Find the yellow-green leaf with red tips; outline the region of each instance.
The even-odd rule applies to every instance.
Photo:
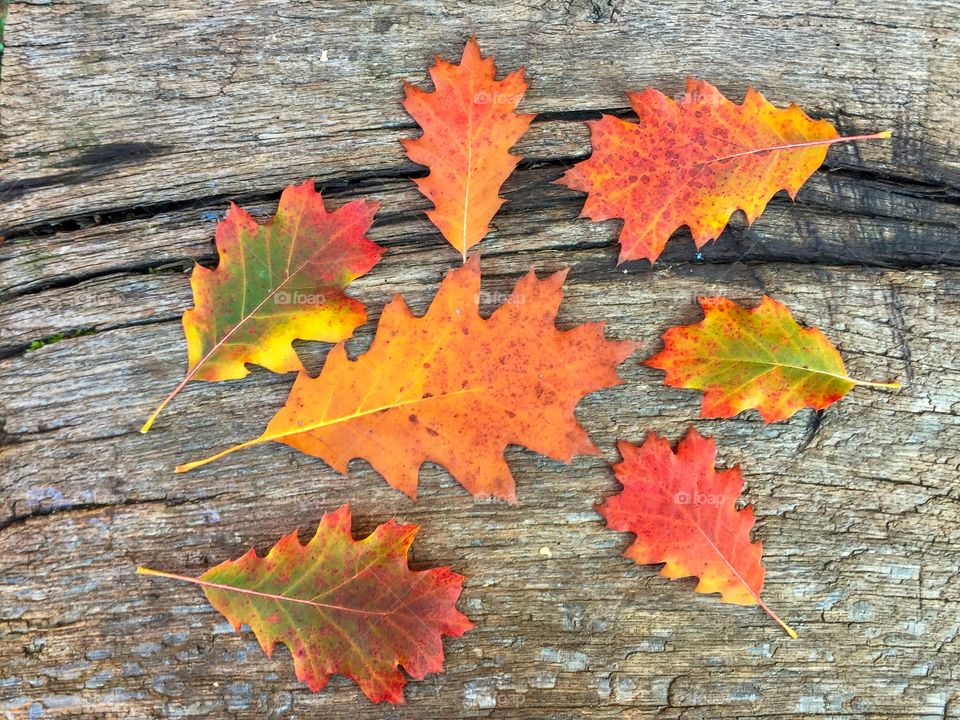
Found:
[[[646,365],[666,371],[665,383],[670,386],[703,390],[702,417],[732,417],[745,410],[756,408],[767,423],[783,420],[805,407],[821,410],[836,402],[857,385],[895,389],[901,386],[898,382],[878,383],[849,378],[840,354],[819,329],[801,327],[784,304],[765,296],[754,309],[744,308],[725,298],[699,298],[706,317],[699,323],[671,328],[663,335],[664,349],[645,361]]]
[[[801,186],[823,162],[830,143],[890,137],[888,132],[842,138],[827,120],[812,120],[796,104],[784,109],[774,107],[758,92],[750,88],[742,105],[731,102],[708,82],[689,78],[685,97],[678,103],[652,88],[627,95],[640,122],[632,122],[608,115],[590,123],[592,155],[566,172],[557,182],[587,194],[581,215],[596,221],[622,218],[620,262],[644,258],[652,262],[659,257],[673,231],[688,225],[698,249],[720,235],[734,210],[742,209],[750,223],[761,214],[770,198],[783,188],[793,198]]]
[[[275,216],[261,226],[244,210],[233,204],[215,233],[220,262],[214,271],[196,264],[191,279],[195,306],[182,315],[188,351],[188,370],[182,381],[164,400],[140,431],[146,433],[161,410],[193,379],[215,381],[242,378],[248,374],[248,362],[278,373],[304,370],[291,344],[294,339],[341,342],[366,320],[365,305],[343,292],[354,279],[365,274],[380,258],[384,250],[365,237],[379,204],[359,199],[328,213],[311,180],[284,189]]]
[[[286,644],[293,658],[297,679],[305,682],[314,693],[325,687],[331,673],[349,675],[372,702],[402,703],[406,679],[398,665],[416,680],[443,670],[442,636],[460,636],[474,625],[455,608],[465,578],[446,567],[412,572],[408,566],[408,552],[419,527],[388,521],[363,540],[352,539],[350,508],[346,506],[324,515],[312,540],[303,546],[294,532],[280,539],[263,559],[252,549],[239,559],[225,561],[196,578],[143,568],[138,572],[190,582],[202,587],[211,605],[226,617],[238,633],[244,623],[251,628],[264,651],[270,656],[276,643]]]

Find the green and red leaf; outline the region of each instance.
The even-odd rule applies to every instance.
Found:
[[[752,309],[744,308],[725,298],[699,298],[705,319],[696,324],[671,328],[663,335],[664,349],[645,361],[646,365],[666,371],[665,383],[670,386],[704,390],[701,413],[702,417],[732,417],[747,409],[756,408],[767,423],[784,420],[806,406],[820,411],[836,402],[857,385],[895,389],[901,386],[898,382],[878,383],[856,380],[848,377],[841,355],[819,329],[801,327],[784,304],[765,296],[760,304]]]
[[[413,572],[408,566],[408,552],[419,527],[389,521],[359,542],[352,537],[349,506],[324,515],[312,540],[303,546],[294,532],[280,539],[263,559],[252,549],[237,560],[227,560],[195,578],[141,568],[140,573],[172,578],[200,585],[212,606],[227,618],[237,632],[246,623],[269,656],[278,642],[287,646],[293,659],[297,678],[315,692],[323,688],[333,672],[353,678],[371,702],[403,703],[403,689],[407,681],[399,666],[415,679],[443,670],[442,636],[460,636],[474,625],[455,608],[465,578],[445,567]]]
[[[338,342],[350,337],[354,329],[366,320],[365,305],[343,292],[347,286],[375,266],[384,250],[365,237],[379,204],[359,199],[328,213],[311,180],[284,189],[275,216],[261,226],[244,210],[233,204],[215,233],[220,262],[214,271],[196,264],[191,279],[195,306],[184,313],[183,324],[188,350],[188,370],[183,380],[165,399],[140,431],[146,432],[167,403],[192,379],[215,381],[241,378],[249,374],[248,363],[279,373],[304,370],[292,344],[293,339]]]

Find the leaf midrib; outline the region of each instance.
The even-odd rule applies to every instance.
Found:
[[[412,405],[433,400],[438,400],[473,393],[486,391],[485,387],[476,387],[431,396],[426,398],[422,397],[404,401],[396,402],[322,421],[298,427],[280,434],[258,438],[259,442],[272,441],[333,425],[346,422],[373,414],[388,410]]]
[[[199,370],[233,335],[243,324],[256,315],[257,311],[281,290],[290,279],[295,277],[338,237],[358,224],[363,220],[362,216],[352,223],[340,228],[328,238],[325,243],[313,253],[291,273],[287,268],[286,275],[280,283],[275,287],[248,313],[242,316],[237,323],[230,328],[224,335],[196,364],[188,373],[187,380],[193,377]],[[241,248],[240,256],[244,254],[245,249]],[[295,242],[295,237],[291,242]]]
[[[722,357],[710,360],[715,364],[725,363],[734,364],[738,363],[743,364],[759,365],[774,368],[787,368],[815,375],[823,375],[855,384],[858,384],[859,381],[853,379],[848,376],[813,368],[794,365],[789,363],[751,359]]]

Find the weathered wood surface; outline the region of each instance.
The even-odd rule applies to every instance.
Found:
[[[146,3],[12,3],[1,87],[0,290],[0,711],[12,717],[589,717],[593,718],[960,717],[960,511],[957,482],[960,471],[960,162],[956,138],[960,113],[960,4],[953,2],[698,3],[545,2],[539,3]],[[425,467],[416,504],[391,489],[361,462],[342,478],[318,461],[281,447],[259,447],[187,475],[173,475],[174,464],[257,434],[284,397],[291,379],[258,372],[242,382],[190,385],[146,437],[136,431],[157,400],[181,378],[185,360],[178,315],[191,303],[186,271],[194,260],[211,263],[213,224],[229,198],[269,215],[283,185],[314,175],[333,204],[364,195],[384,202],[371,236],[390,250],[380,265],[353,286],[375,317],[395,291],[422,311],[456,255],[428,224],[397,139],[416,133],[399,104],[401,79],[421,82],[435,52],[454,57],[473,30],[504,69],[524,63],[533,86],[522,108],[543,113],[519,148],[528,158],[507,186],[508,202],[482,246],[486,289],[505,292],[526,269],[572,266],[560,324],[606,319],[610,338],[641,340],[642,349],[621,368],[626,385],[589,396],[577,412],[604,455],[561,465],[519,449],[509,452],[521,505],[475,503],[441,469]],[[137,564],[195,573],[252,545],[263,551],[292,526],[311,532],[322,513],[350,501],[361,533],[394,516],[424,526],[414,550],[415,566],[448,564],[469,577],[461,606],[478,628],[445,644],[447,673],[408,685],[406,707],[374,707],[343,677],[315,696],[296,683],[285,649],[265,658],[249,632],[236,636],[192,588],[135,576]],[[737,221],[697,262],[689,236],[680,232],[659,264],[614,269],[617,224],[578,221],[580,196],[547,183],[589,150],[582,118],[626,110],[622,91],[652,84],[674,93],[686,72],[702,75],[736,98],[751,81],[778,104],[793,100],[851,132],[892,128],[895,141],[836,148],[794,205],[779,195],[752,229]],[[792,642],[757,609],[726,606],[618,557],[629,537],[607,531],[590,507],[617,487],[607,467],[617,436],[638,440],[651,429],[677,439],[691,422],[717,438],[723,464],[742,463],[769,569],[765,596],[802,637]],[[753,302],[766,291],[835,340],[856,376],[905,381],[899,394],[858,390],[818,418],[808,412],[766,427],[753,412],[729,421],[697,421],[698,394],[662,387],[660,373],[638,365],[666,326],[696,319],[694,296],[715,293]],[[32,341],[90,331],[29,352]],[[348,346],[354,353],[370,342],[369,325]],[[326,348],[304,345],[315,370]]]

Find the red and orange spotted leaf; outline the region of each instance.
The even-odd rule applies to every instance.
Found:
[[[717,472],[715,468],[716,448],[713,438],[703,438],[691,427],[674,454],[667,440],[651,432],[641,447],[622,440],[617,443],[623,460],[612,467],[624,490],[596,507],[612,529],[633,533],[636,537],[623,555],[641,565],[665,563],[659,573],[670,579],[693,577],[700,579],[695,590],[702,593],[719,593],[722,602],[748,606],[757,604],[795,639],[797,634],[773,613],[760,597],[765,575],[761,562],[762,544],[751,540],[750,535],[755,519],[751,506],[737,511],[736,503],[744,485],[739,466]]]
[[[195,306],[182,315],[188,351],[188,371],[178,386],[166,397],[140,431],[147,432],[163,408],[193,379],[215,381],[243,378],[249,373],[248,362],[278,373],[303,370],[303,366],[291,344],[295,339],[334,342],[342,341],[367,319],[363,304],[343,292],[353,280],[367,273],[379,260],[384,250],[365,237],[379,203],[357,200],[328,213],[311,180],[284,189],[274,218],[260,226],[246,211],[233,204],[215,232],[220,263],[214,271],[196,264],[191,279]]]
[[[734,210],[741,209],[752,223],[777,191],[786,190],[792,198],[823,161],[831,143],[890,137],[890,132],[841,138],[827,120],[812,120],[796,104],[780,110],[772,105],[758,92],[750,88],[742,105],[733,104],[708,82],[688,78],[686,96],[678,103],[654,89],[626,94],[640,121],[635,124],[610,115],[589,123],[593,155],[568,171],[556,182],[588,194],[580,216],[597,221],[622,218],[620,262],[644,258],[654,263],[674,231],[688,225],[698,249],[721,234]]]
[[[296,677],[315,692],[323,688],[333,672],[351,677],[372,702],[402,703],[406,678],[397,666],[401,666],[415,680],[443,670],[442,636],[460,636],[474,625],[455,608],[465,578],[446,567],[414,572],[408,568],[408,551],[420,526],[386,522],[363,540],[352,539],[350,508],[346,506],[324,515],[312,540],[302,546],[295,531],[279,540],[263,559],[252,549],[239,559],[225,561],[196,578],[139,567],[139,573],[176,579],[201,586],[212,606],[227,618],[237,632],[246,623],[269,657],[278,642],[287,646],[294,661]]]
[[[435,90],[428,92],[406,83],[404,107],[423,130],[421,137],[402,141],[410,160],[429,168],[430,174],[415,181],[419,189],[435,206],[426,214],[451,245],[460,251],[465,261],[468,249],[480,242],[489,230],[489,223],[504,201],[499,195],[500,188],[522,157],[510,154],[509,150],[524,133],[535,115],[515,113],[527,87],[522,67],[498,82],[493,57],[482,57],[475,36],[467,42],[459,65],[451,64],[438,57],[430,71]]]
[[[566,271],[540,281],[532,271],[520,281],[507,300],[486,320],[479,315],[480,279],[479,255],[475,255],[464,266],[448,273],[425,316],[416,318],[399,295],[385,307],[370,350],[351,362],[342,343],[333,349],[317,379],[301,372],[283,409],[271,420],[262,436],[205,459],[177,467],[183,472],[240,449],[270,441],[281,442],[322,459],[345,475],[351,458],[364,458],[393,486],[415,498],[420,466],[427,460],[444,466],[472,495],[516,501],[514,482],[503,455],[507,445],[518,444],[557,460],[570,461],[573,455],[599,452],[575,418],[574,408],[582,397],[596,390],[621,383],[615,367],[634,351],[636,343],[605,341],[602,323],[584,324],[563,332],[554,327]]]
[[[666,371],[665,383],[670,386],[704,390],[701,413],[702,417],[732,417],[747,409],[756,408],[767,423],[783,420],[805,407],[821,410],[836,402],[857,385],[895,389],[901,387],[898,382],[877,383],[852,379],[847,375],[841,355],[819,329],[801,327],[784,304],[765,296],[754,309],[744,308],[725,298],[699,298],[706,317],[699,323],[671,328],[663,335],[664,349],[645,361],[646,365]]]

